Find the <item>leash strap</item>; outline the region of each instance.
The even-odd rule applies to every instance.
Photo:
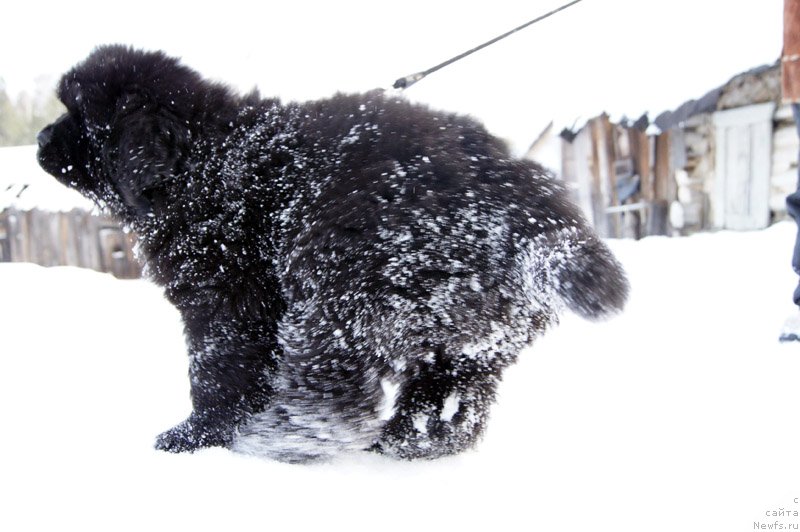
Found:
[[[416,83],[430,74],[439,70],[482,49],[503,39],[515,33],[547,18],[576,4],[583,0],[573,0],[573,1],[534,19],[522,25],[452,58],[427,70],[413,74],[400,78],[394,82],[393,88],[398,89],[405,89]]]

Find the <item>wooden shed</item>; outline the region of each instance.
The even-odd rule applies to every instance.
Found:
[[[656,136],[647,134],[647,121],[613,123],[606,113],[590,120],[578,132],[562,131],[562,177],[573,191],[575,200],[582,208],[600,235],[608,237],[639,237],[656,234],[667,234],[669,203],[675,195],[675,186],[670,174],[671,164],[670,135]]]
[[[562,133],[563,175],[576,191],[577,197],[602,235],[638,237],[655,234],[681,234],[714,229],[746,230],[763,228],[786,216],[785,196],[794,190],[797,180],[798,150],[800,146],[790,107],[780,103],[780,66],[776,64],[757,68],[734,77],[726,84],[657,117],[651,125],[646,116],[635,122],[612,123],[605,114],[591,120],[580,131]]]
[[[37,167],[34,147],[16,147],[12,148],[0,148],[0,262],[29,262],[44,266],[76,266],[109,273],[119,278],[137,278],[141,276],[141,268],[134,256],[135,238],[123,230],[115,221],[96,212],[91,203],[75,192],[64,187]]]

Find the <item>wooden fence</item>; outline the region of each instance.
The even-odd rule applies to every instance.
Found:
[[[75,266],[112,274],[116,277],[126,279],[141,277],[141,268],[134,256],[135,236],[125,233],[115,221],[77,209],[64,213],[35,210],[21,211],[11,207],[0,212],[0,262],[29,262],[44,266]]]
[[[562,143],[563,177],[575,192],[576,200],[591,217],[591,221],[600,235],[606,237],[627,237],[640,238],[647,235],[668,235],[668,216],[670,203],[675,197],[670,131],[658,136],[650,136],[637,127],[615,124],[604,114],[591,120],[576,134]]]

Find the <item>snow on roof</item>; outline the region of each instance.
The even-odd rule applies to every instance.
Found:
[[[697,100],[689,100],[676,109],[664,111],[653,122],[663,131],[676,127],[693,116],[739,106],[760,103],[774,99],[779,96],[779,84],[780,74],[779,65],[777,64],[762,65],[738,74],[722,85],[711,90]],[[767,76],[771,73],[777,82],[770,86],[768,79],[754,85],[753,81]],[[740,94],[728,94],[735,93],[735,88],[748,84],[756,86],[750,90],[740,90]]]
[[[13,206],[20,210],[28,210],[37,209],[58,212],[76,209],[91,210],[95,207],[91,201],[83,197],[79,193],[64,186],[40,168],[36,156],[37,146],[20,146],[0,148],[0,210]]]

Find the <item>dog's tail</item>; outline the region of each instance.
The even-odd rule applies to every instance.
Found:
[[[572,249],[570,255],[556,270],[555,287],[558,294],[569,309],[584,318],[593,320],[600,319],[621,312],[628,298],[630,286],[623,268],[606,245],[595,234],[590,234]]]
[[[532,244],[525,269],[528,276],[531,290],[529,294],[536,299],[543,294],[550,294],[561,300],[566,307],[585,319],[598,320],[620,312],[624,308],[629,292],[629,283],[622,267],[610,250],[591,230],[557,235],[553,234],[541,235]]]

